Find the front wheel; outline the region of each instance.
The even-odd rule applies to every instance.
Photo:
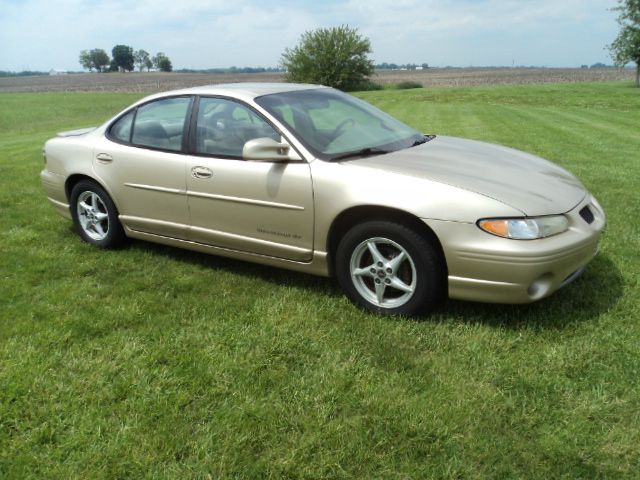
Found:
[[[102,248],[113,248],[119,246],[124,241],[125,235],[118,218],[118,213],[114,203],[104,189],[94,182],[87,180],[82,180],[73,187],[71,194],[71,212],[75,228],[80,236],[87,242]]]
[[[336,258],[336,272],[338,280],[346,294],[353,302],[371,312],[387,315],[403,315],[412,316],[427,313],[437,306],[442,299],[445,291],[445,279],[441,255],[429,240],[405,225],[386,221],[371,221],[353,227],[342,239],[338,247]]]

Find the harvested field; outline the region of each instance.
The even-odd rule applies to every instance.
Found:
[[[378,71],[375,80],[383,84],[396,83],[404,81],[415,81],[421,83],[425,86],[465,86],[488,85],[528,84],[560,83],[593,82],[633,80],[635,72],[631,69],[620,69],[608,68],[604,69],[556,68],[491,68],[487,69],[465,68],[435,68],[421,71],[401,71],[397,70],[385,71]]]
[[[165,73],[149,73],[72,74],[66,75],[0,78],[0,92],[77,91],[142,92],[156,92],[208,84],[239,82],[279,82],[285,80],[282,73],[236,74],[199,74]],[[421,71],[377,71],[373,80],[384,85],[407,81],[419,82],[424,86],[465,86],[488,85],[561,83],[632,80],[634,72],[630,69],[567,69],[545,68],[494,68],[490,69],[468,68],[435,68]]]
[[[100,74],[96,73],[24,77],[0,78],[0,92],[36,92],[40,91],[57,92],[89,91],[96,92],[104,91],[115,92],[156,92],[209,84],[240,82],[279,82],[283,81],[282,73],[238,74],[199,74],[165,73],[158,72],[146,73],[112,73]]]

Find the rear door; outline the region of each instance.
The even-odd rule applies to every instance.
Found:
[[[115,122],[94,149],[94,168],[99,178],[105,183],[118,207],[122,223],[133,230],[165,236],[186,239],[189,220],[185,179],[186,160],[183,151],[188,114],[192,100],[191,95],[161,99],[144,104],[128,113]]]

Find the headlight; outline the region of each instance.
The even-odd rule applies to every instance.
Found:
[[[544,238],[561,233],[567,230],[569,225],[567,218],[563,215],[557,215],[553,216],[549,216],[533,218],[488,219],[478,220],[477,225],[483,230],[494,235],[506,238],[524,240]]]

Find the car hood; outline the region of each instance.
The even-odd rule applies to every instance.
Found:
[[[487,143],[451,137],[439,136],[424,144],[388,154],[349,161],[353,164],[426,179],[446,184],[481,194],[499,201],[521,211],[528,216],[548,215],[567,212],[577,205],[586,195],[586,189],[573,175],[562,168],[542,158],[517,150]]]

